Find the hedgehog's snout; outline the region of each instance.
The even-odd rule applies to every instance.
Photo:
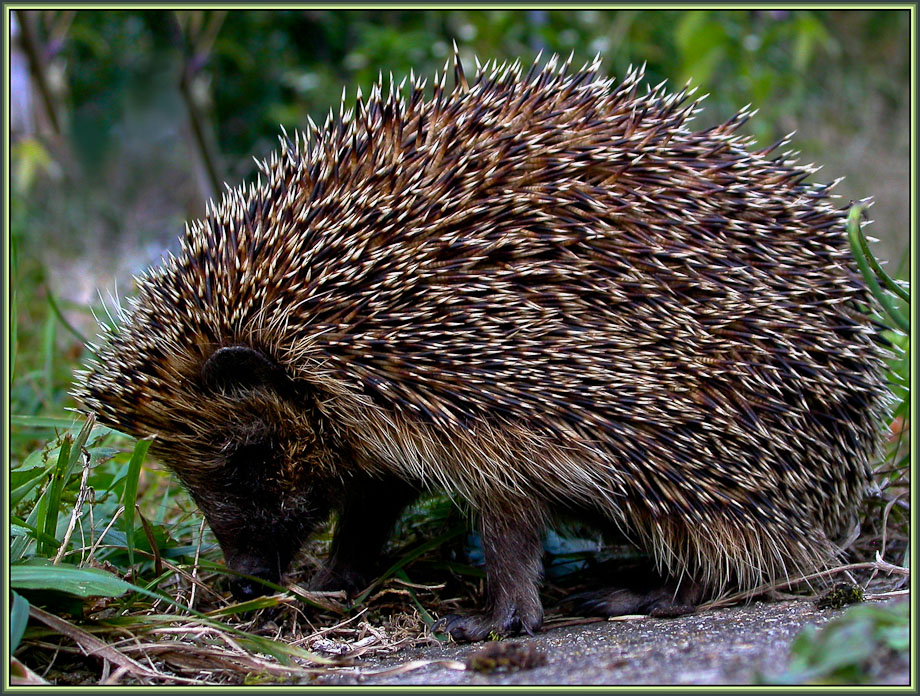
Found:
[[[280,558],[275,554],[277,562],[274,568],[265,563],[263,559],[256,558],[236,557],[230,562],[228,558],[228,565],[233,572],[241,574],[232,577],[230,581],[230,589],[233,596],[237,601],[245,601],[273,593],[273,589],[258,580],[262,580],[279,585],[281,573],[279,568]]]
[[[262,583],[256,581],[249,578],[241,577],[234,577],[230,583],[230,589],[233,596],[237,601],[248,601],[264,595],[271,594],[271,589]],[[267,581],[277,583],[279,579],[258,573],[255,576]]]

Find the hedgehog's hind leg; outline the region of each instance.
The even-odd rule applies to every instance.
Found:
[[[363,589],[374,574],[380,552],[402,511],[419,496],[418,489],[397,477],[375,478],[362,474],[356,474],[354,478],[347,481],[345,495],[335,527],[329,561],[310,581],[311,588],[318,590],[345,590],[353,594]]]
[[[568,598],[564,603],[574,606],[577,613],[595,616],[620,616],[632,614],[644,614],[660,618],[680,616],[694,612],[703,594],[703,586],[695,582],[685,580],[678,586],[666,581],[654,584],[651,589],[641,590],[629,587],[608,588],[581,593]]]
[[[532,635],[542,624],[543,610],[538,591],[538,584],[542,575],[542,540],[545,524],[543,510],[535,501],[518,500],[510,504],[490,503],[482,508],[480,519],[481,538],[484,551],[488,599],[487,611],[481,614],[444,616],[435,626],[433,630],[445,632],[457,641],[475,641],[487,638],[493,633],[501,636],[518,634],[522,631]]]

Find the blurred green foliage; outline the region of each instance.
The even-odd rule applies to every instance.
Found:
[[[857,90],[868,84],[893,99],[905,98],[896,87],[909,65],[909,46],[900,45],[898,27],[906,21],[906,12],[786,10],[465,10],[298,10],[277,11],[84,11],[76,12],[60,54],[67,66],[62,90],[67,100],[70,138],[85,166],[99,166],[118,144],[129,119],[147,111],[153,101],[161,103],[153,112],[182,112],[177,87],[183,64],[190,63],[199,78],[197,95],[205,104],[230,179],[251,173],[250,153],[264,154],[274,147],[280,123],[289,129],[304,125],[308,114],[319,121],[331,105],[337,106],[344,84],[351,100],[358,84],[366,90],[381,72],[401,78],[411,70],[427,76],[444,64],[456,39],[469,72],[474,58],[530,61],[539,52],[574,53],[577,65],[602,52],[607,73],[621,76],[630,64],[647,63],[648,82],[693,83],[712,93],[707,103],[707,119],[722,120],[747,102],[757,105],[762,114],[753,127],[759,139],[782,136],[784,116],[801,108],[806,99],[821,99],[825,83],[851,82]]]

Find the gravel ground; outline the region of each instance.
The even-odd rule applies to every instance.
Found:
[[[781,602],[756,602],[748,605],[718,609],[672,619],[640,618],[622,621],[605,621],[545,630],[536,636],[510,639],[498,644],[442,645],[403,651],[391,657],[360,661],[353,674],[342,673],[316,681],[321,684],[412,685],[691,685],[750,684],[761,675],[780,675],[788,665],[790,643],[806,624],[822,625],[842,614],[843,610],[819,610],[810,601],[785,601]],[[400,672],[396,669],[413,660],[462,661],[482,649],[518,650],[530,655],[541,653],[546,664],[527,669],[488,673],[455,670],[442,663]],[[884,684],[910,684],[910,667],[904,660],[894,660],[884,678]],[[368,675],[379,670],[397,670],[388,674]]]

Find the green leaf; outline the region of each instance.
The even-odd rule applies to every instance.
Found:
[[[50,496],[51,484],[49,483],[45,488],[37,503],[27,519],[27,523],[31,524],[36,533],[39,553],[46,553],[44,550],[48,545],[46,540],[39,538],[45,536],[46,521],[48,516],[48,504]],[[14,550],[16,545],[11,545],[11,559],[15,560],[16,558]]]
[[[63,473],[69,460],[72,447],[70,435],[65,436],[58,454],[57,463],[52,478],[43,495],[40,503],[43,503],[40,510],[37,528],[47,536],[55,539],[62,487]],[[40,539],[38,550],[39,554],[46,555],[53,553],[53,545]]]
[[[21,524],[11,523],[10,526],[10,537],[16,537],[21,536],[29,534],[30,530],[26,527],[22,526]]]
[[[56,543],[56,538],[49,536],[42,531],[28,524],[24,525],[19,525],[13,524],[11,527],[11,537],[18,537],[11,545],[11,559],[15,560],[19,560],[23,554],[15,555],[13,550],[17,542],[27,544],[32,538],[40,543],[53,547]]]
[[[76,595],[81,597],[100,596],[117,597],[131,589],[131,584],[107,572],[93,568],[85,568],[64,564],[58,565],[15,565],[10,568],[10,583],[13,588],[33,590],[54,590]]]
[[[28,622],[29,614],[29,602],[23,597],[14,591],[12,591],[12,604],[10,616],[10,647],[9,651],[11,655],[15,652],[24,634]]]
[[[9,480],[10,484],[10,493],[9,502],[10,508],[14,508],[32,491],[37,488],[48,474],[49,467],[34,467],[26,470],[16,470],[11,472]]]
[[[70,434],[65,436],[59,454],[56,469],[50,487],[45,491],[48,498],[45,513],[44,523],[37,526],[49,537],[55,538],[57,530],[57,521],[61,511],[61,496],[65,486],[72,475],[94,424],[95,419],[91,416],[84,424],[76,438],[71,444]],[[40,540],[40,553],[49,555],[57,551],[54,545]]]
[[[90,465],[92,469],[112,459],[122,452],[119,449],[110,447],[95,447],[88,450],[90,457]]]
[[[909,625],[905,623],[904,625],[896,626],[888,626],[878,629],[879,636],[891,649],[899,651],[907,651],[910,646],[910,629]]]
[[[30,512],[23,526],[27,529],[27,533],[17,537],[11,542],[9,558],[11,562],[15,562],[21,559],[28,549],[32,538],[29,534],[34,534],[36,522],[41,514],[41,507],[46,504],[46,495],[42,494],[37,503]]]
[[[213,617],[232,616],[280,605],[280,598],[272,596],[264,596],[255,599],[241,602],[210,612],[208,615]]]
[[[133,568],[134,562],[134,526],[136,501],[141,465],[152,441],[146,440],[141,440],[136,443],[129,465],[123,497],[124,511],[124,526],[126,537],[126,542],[129,558],[129,563]]]
[[[851,683],[865,681],[869,676],[867,666],[875,655],[885,647],[897,650],[906,650],[909,646],[909,605],[905,602],[882,606],[860,605],[852,608],[842,615],[830,622],[819,631],[813,626],[807,626],[794,641],[790,649],[791,659],[787,672],[769,683],[793,684],[820,680],[826,683]]]
[[[130,590],[164,602],[183,611],[188,611],[208,625],[217,626],[234,634],[244,646],[253,651],[272,655],[285,664],[292,664],[291,656],[322,664],[330,664],[330,659],[306,651],[296,646],[249,634],[239,629],[223,624],[202,613],[179,604],[168,596],[134,585],[104,571],[93,568],[81,568],[67,564],[51,565],[44,563],[15,565],[10,568],[10,583],[13,588],[35,590],[58,590],[83,597],[96,596],[120,596]],[[148,615],[131,617],[131,621],[154,621],[175,622],[175,615],[164,616]]]
[[[10,415],[10,425],[26,428],[71,430],[75,428],[80,419],[70,416],[42,416],[20,415]],[[101,431],[110,431],[112,430],[104,426],[99,426]]]

